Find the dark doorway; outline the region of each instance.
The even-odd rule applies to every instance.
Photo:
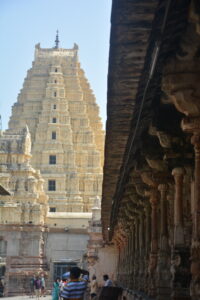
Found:
[[[0,265],[0,278],[4,277],[5,273],[5,265]]]
[[[54,264],[54,279],[58,278],[62,278],[62,275],[70,270],[71,267],[77,266],[77,263],[73,262],[57,262],[55,263]]]

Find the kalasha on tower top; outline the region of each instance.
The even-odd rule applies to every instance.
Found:
[[[38,43],[35,48],[35,58],[31,68],[27,73],[24,83],[17,100],[12,109],[12,114],[9,124],[8,132],[14,132],[23,129],[27,124],[31,134],[32,144],[32,156],[31,163],[33,167],[40,170],[42,175],[45,180],[45,190],[49,197],[49,201],[50,211],[59,212],[86,212],[90,211],[96,196],[101,196],[104,136],[101,120],[99,116],[99,109],[92,91],[78,60],[78,47],[75,43],[73,49],[67,49],[59,48],[59,37],[57,32],[55,43],[55,47],[43,49]]]

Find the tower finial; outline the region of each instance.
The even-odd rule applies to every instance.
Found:
[[[57,29],[56,34],[55,45],[55,49],[58,49],[59,47],[59,41],[60,43],[59,38],[59,33]]]

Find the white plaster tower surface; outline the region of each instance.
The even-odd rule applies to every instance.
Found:
[[[40,169],[42,175],[45,180],[45,190],[49,197],[49,205],[52,210],[59,212],[86,212],[90,211],[96,196],[101,196],[104,136],[101,120],[99,116],[99,109],[96,103],[95,98],[78,60],[78,47],[76,43],[72,49],[63,49],[58,47],[58,42],[55,48],[49,49],[42,49],[38,43],[35,48],[35,60],[25,79],[23,87],[18,97],[18,101],[14,104],[9,124],[9,131],[12,132],[24,127],[27,123],[31,134],[32,142],[32,158],[31,163],[36,169]]]

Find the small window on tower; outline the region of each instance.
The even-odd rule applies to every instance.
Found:
[[[54,97],[58,96],[57,95],[57,92],[54,92]]]
[[[55,140],[56,140],[56,132],[52,132],[52,139]]]
[[[58,71],[56,67],[55,70],[56,73]]]
[[[50,210],[48,211],[52,212],[56,212],[56,207],[50,207]]]
[[[57,83],[57,80],[54,80],[54,83]]]
[[[49,164],[56,164],[56,155],[50,155],[49,158]]]
[[[52,123],[57,123],[57,119],[55,117],[52,119]]]
[[[53,109],[56,109],[56,104],[54,104],[53,107]]]
[[[49,180],[48,183],[48,191],[56,191],[56,181],[54,180]]]

